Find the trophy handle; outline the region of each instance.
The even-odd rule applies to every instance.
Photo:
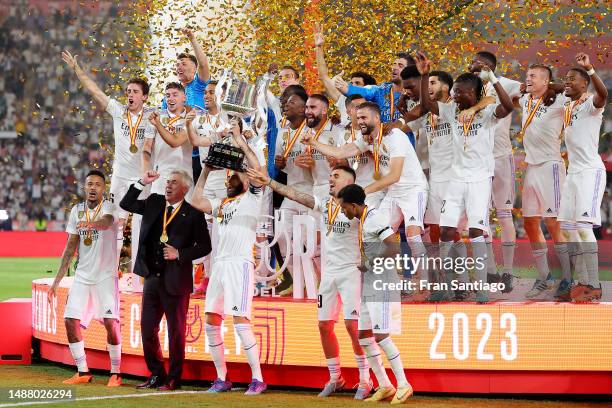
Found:
[[[223,72],[216,88],[215,89],[215,97],[218,109],[220,110],[223,99],[223,89],[225,86],[226,92],[225,98],[226,97],[232,84],[232,71],[228,69],[223,69]]]

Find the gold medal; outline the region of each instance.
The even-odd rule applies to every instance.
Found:
[[[160,238],[160,242],[163,243],[167,243],[168,241],[168,236],[165,232],[161,234]]]
[[[138,149],[136,145],[134,144],[132,144],[129,149],[131,153],[135,154],[136,153],[138,152]]]
[[[90,236],[86,236],[83,241],[84,245],[87,246],[91,246],[92,244],[92,238]]]
[[[223,221],[223,217],[221,216],[219,216],[216,218],[218,223],[221,223]]]

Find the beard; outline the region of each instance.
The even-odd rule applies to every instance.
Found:
[[[306,118],[307,124],[309,128],[314,128],[320,124],[322,119],[323,118],[314,116],[315,117]]]

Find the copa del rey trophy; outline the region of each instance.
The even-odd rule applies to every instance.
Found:
[[[215,96],[217,103],[223,110],[231,116],[242,118],[249,116],[256,111],[257,87],[237,78],[231,70],[223,70],[223,73],[216,87]],[[245,154],[239,147],[233,145],[231,135],[228,135],[210,146],[208,155],[203,162],[208,165],[217,168],[224,168],[236,171],[243,171]]]

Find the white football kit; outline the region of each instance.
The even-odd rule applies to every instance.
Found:
[[[361,313],[359,318],[358,327],[359,330],[371,330],[375,333],[380,334],[401,334],[401,302],[392,300],[393,296],[383,290],[381,293],[377,293],[373,296],[362,296],[361,303]],[[362,226],[362,239],[364,243],[371,244],[381,243],[390,236],[394,234],[392,229],[387,222],[385,214],[375,209],[368,208]],[[397,273],[393,270],[388,273]],[[364,246],[366,249],[369,245]],[[378,255],[374,254],[370,257]]]
[[[116,208],[118,218],[127,218],[127,212],[119,207],[119,203],[131,185],[141,177],[141,156],[145,138],[153,138],[155,129],[149,122],[148,117],[156,109],[144,107],[142,111],[137,114],[133,114],[127,110],[127,106],[120,104],[117,100],[110,98],[106,110],[113,118],[114,140],[115,147],[110,188],[110,197]],[[127,115],[130,115],[133,130],[135,134],[131,135]],[[133,153],[130,149],[132,145],[132,136],[137,150]]]
[[[214,141],[218,139],[217,135],[229,122],[226,112],[221,111],[217,115],[213,115],[208,112],[200,112],[192,122],[192,126],[196,133],[200,137],[207,137]],[[222,199],[227,196],[226,185],[227,171],[218,170],[210,173],[203,191],[204,197],[211,199]],[[202,161],[208,156],[209,147],[199,147],[199,154]]]
[[[364,140],[357,140],[355,144],[363,154],[369,150],[375,158],[379,158],[381,176],[387,175],[390,171],[391,165],[391,159],[398,157],[404,158],[402,171],[399,181],[390,185],[385,196],[380,205],[379,210],[388,213],[391,225],[396,231],[403,219],[405,226],[413,225],[423,227],[423,220],[427,202],[428,184],[413,147],[406,134],[397,129],[392,129],[389,133],[383,136],[379,147],[376,134],[373,144],[369,144]]]
[[[560,151],[564,108],[567,97],[558,94],[552,106],[545,106],[542,101],[536,110],[537,100],[531,98],[531,94],[525,94],[520,100],[523,113],[522,123],[524,127],[530,111],[535,109],[535,113],[523,136],[523,140],[526,156],[525,160],[528,165],[525,173],[522,197],[522,211],[524,217],[557,217],[560,205],[562,188],[566,175],[565,167]]]
[[[311,147],[306,147],[306,150],[311,152],[314,165],[311,170],[313,181],[313,196],[317,197],[321,197],[329,194],[329,176],[331,172],[331,168],[325,156],[317,150]],[[317,137],[317,131],[308,127],[305,131],[310,133],[317,140],[325,144],[336,146],[338,145],[340,136],[342,129],[328,121],[321,130]]]
[[[103,201],[98,213],[94,219],[95,209],[88,209],[85,202],[75,205],[71,210],[65,232],[75,235],[79,235],[78,256],[73,284],[70,288],[64,314],[64,318],[78,319],[85,328],[92,318],[100,319],[107,318],[119,319],[119,307],[117,243],[117,222],[115,206],[109,201]],[[96,221],[107,215],[112,215],[114,219],[112,226],[105,230],[96,230],[88,231],[77,228],[77,223],[87,221],[87,210],[91,221]],[[90,242],[90,246],[85,244]]]
[[[490,105],[476,114],[470,124],[461,124],[457,118],[459,111],[457,104],[453,101],[449,103],[438,102],[440,120],[451,123],[453,153],[450,174],[451,178],[447,185],[440,211],[440,226],[451,227],[457,227],[464,212],[467,216],[468,228],[475,228],[487,231],[489,224],[489,207],[491,192],[491,183],[494,170],[493,149],[494,131],[497,120],[495,113],[496,105]]]
[[[358,319],[361,289],[361,274],[358,268],[360,261],[360,253],[358,233],[359,225],[359,219],[349,220],[342,212],[341,208],[331,196],[315,197],[314,213],[317,218],[323,216],[324,226],[321,232],[323,262],[322,266],[321,279],[318,292],[318,320],[323,321],[332,320],[337,322],[341,306],[345,320]]]
[[[205,312],[223,315],[242,316],[251,319],[252,300],[254,292],[254,271],[253,248],[256,241],[256,230],[263,192],[262,187],[249,186],[247,191],[238,196],[221,200],[217,199],[211,200],[213,220],[218,231],[219,240],[217,246],[212,271],[206,293]]]
[[[593,103],[593,96],[589,96],[583,103],[568,101],[566,107],[566,113],[570,114],[569,123],[565,124],[564,134],[569,160],[568,174],[563,186],[558,221],[591,223],[596,226],[601,225],[601,213],[600,209],[606,184],[606,172],[604,164],[598,152],[599,142],[599,133],[602,121],[604,108],[596,108]]]

